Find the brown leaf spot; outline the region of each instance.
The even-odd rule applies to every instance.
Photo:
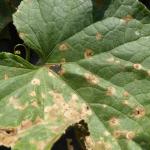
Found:
[[[38,141],[32,140],[30,142],[31,144],[36,145],[37,149],[38,150],[45,150],[46,147],[50,141],[46,140],[42,141],[36,140]]]
[[[103,108],[107,108],[108,106],[105,104],[102,105]]]
[[[0,133],[0,145],[3,145],[7,147],[11,147],[15,145],[14,144],[17,142],[18,138],[19,137],[12,135],[14,136],[10,135],[7,135]]]
[[[116,132],[115,130],[113,134],[115,138],[119,138],[124,137],[129,140],[131,140],[135,137],[135,133],[132,131],[126,131],[116,130]]]
[[[13,128],[0,128],[0,134],[11,135],[16,135],[17,133],[17,129]]]
[[[84,53],[84,58],[87,59],[91,58],[94,54],[92,50],[90,49],[86,49]]]
[[[118,126],[120,123],[119,119],[114,117],[113,117],[109,120],[109,124],[112,128],[114,126]]]
[[[122,19],[127,23],[133,20],[133,17],[130,15],[126,15],[128,16],[124,16]]]
[[[118,130],[117,130],[113,132],[113,136],[116,138],[119,138],[124,135],[124,131]]]
[[[65,119],[72,121],[73,121],[73,117],[75,120],[79,114],[77,111],[78,110],[73,110],[73,109],[66,105],[66,107],[64,108],[66,108],[64,112],[64,115]],[[67,109],[67,107],[68,107],[68,108]]]
[[[45,113],[45,117],[51,119],[51,120],[55,120],[60,117],[63,117],[66,122],[69,122],[67,121],[74,123],[86,118],[90,115],[91,115],[91,111],[87,105],[85,104],[78,104],[78,97],[77,95],[73,93],[71,96],[71,99],[67,102],[65,101],[63,96],[62,94],[55,91],[50,91],[49,93],[53,98],[54,104],[51,106],[49,106],[45,107],[44,111]]]
[[[104,134],[104,136],[110,136],[110,133],[107,131],[105,131]]]
[[[97,142],[93,140],[90,136],[87,136],[85,139],[85,144],[87,149],[90,150],[112,150],[112,148],[111,144],[104,141],[105,140],[97,141]]]
[[[82,117],[80,118],[86,118],[86,116],[91,116],[92,114],[92,112],[90,108],[88,108],[90,107],[86,105],[88,104],[83,103],[81,107],[82,108],[81,111],[81,115]]]
[[[115,62],[116,64],[120,64],[120,60],[116,60]]]
[[[53,133],[57,133],[61,131],[61,129],[62,131],[64,127],[62,126],[50,126],[49,128]]]
[[[53,73],[50,71],[48,71],[48,76],[51,77],[55,77]]]
[[[85,75],[84,75],[88,83],[95,85],[99,83],[99,81],[98,77],[97,77],[94,75],[90,73],[85,73]]]
[[[61,51],[65,51],[68,50],[69,47],[68,43],[62,43],[59,47],[60,52]]]
[[[27,102],[25,105],[20,104],[18,100],[15,96],[13,96],[9,98],[9,103],[8,104],[12,106],[16,109],[20,110],[24,110],[27,106]]]
[[[115,60],[114,57],[111,57],[105,60],[109,63],[114,63]]]
[[[13,147],[16,142],[18,139],[18,134],[17,136],[18,132],[18,129],[16,128],[0,128],[0,145],[3,145],[7,147]]]
[[[142,69],[142,65],[140,64],[133,64],[133,68],[137,70],[141,70]]]
[[[9,78],[7,74],[4,75],[4,80],[8,80]]]
[[[71,99],[68,104],[65,104],[64,107],[63,113],[65,118],[67,119],[65,120],[68,120],[72,122],[73,121],[74,123],[75,120],[79,121],[79,118],[82,118],[80,117],[81,115],[79,111],[77,106],[77,102],[76,99]]]
[[[102,39],[102,35],[98,32],[96,34],[96,40],[101,40]]]
[[[72,99],[67,102],[64,101],[63,95],[55,91],[50,91],[49,93],[53,98],[54,104],[51,106],[49,106],[45,107],[44,111],[45,113],[45,117],[48,119],[55,120],[59,117],[63,117],[65,121],[74,123],[86,118],[90,115],[91,115],[91,111],[87,105],[85,104],[80,104],[80,105],[77,103],[78,97],[76,94],[72,94],[71,98]]]
[[[45,93],[42,92],[41,95],[41,96],[44,100],[46,97]]]
[[[142,107],[136,107],[133,113],[133,116],[136,118],[141,118],[145,116],[145,109]]]
[[[46,119],[56,120],[58,117],[59,116],[63,115],[63,110],[65,109],[66,103],[62,94],[55,91],[49,91],[48,93],[53,97],[53,102],[55,103],[51,106],[46,106],[44,110]]]
[[[57,92],[58,91],[49,91],[48,93],[52,96],[55,103],[57,104],[58,102],[58,104],[62,102],[64,103],[64,98],[62,94]]]
[[[150,76],[150,70],[147,71],[148,76]]]
[[[129,105],[129,101],[128,100],[125,100],[121,103],[124,105],[128,106]]]
[[[112,148],[111,144],[104,141],[100,141],[96,143],[94,149],[97,150],[112,150]]]
[[[116,95],[116,89],[113,87],[108,87],[107,90],[106,95],[108,96],[112,96]]]
[[[77,95],[73,93],[71,96],[71,101],[70,99],[71,103],[73,101],[77,101],[78,100],[78,96]]]
[[[31,120],[25,120],[23,121],[22,121],[21,125],[21,129],[24,130],[29,128],[32,127],[33,124]]]
[[[32,85],[38,85],[39,87],[40,83],[40,80],[36,78],[34,78],[31,82]]]
[[[57,120],[58,116],[62,115],[60,113],[62,112],[59,110],[63,108],[60,108],[60,106],[56,104],[52,105],[54,106],[48,106],[44,108],[44,113],[45,113],[44,117],[45,115],[45,120],[49,120],[53,121]]]
[[[37,116],[34,122],[34,124],[40,124],[44,122],[44,120],[38,116]]]
[[[129,95],[129,94],[126,90],[123,94],[124,97],[128,97]]]
[[[132,131],[130,131],[126,133],[126,137],[128,140],[132,140],[135,136],[135,133]]]
[[[34,91],[33,91],[29,94],[31,97],[35,97],[36,96],[36,92]]]
[[[93,139],[89,136],[88,136],[86,137],[85,138],[85,144],[87,148],[87,149],[92,150],[92,149],[95,145],[95,143]]]
[[[39,107],[37,101],[34,100],[31,104],[32,106],[38,108]]]

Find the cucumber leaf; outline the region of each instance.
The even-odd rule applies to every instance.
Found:
[[[34,66],[17,56],[11,54],[3,53],[0,56],[0,76],[1,80],[0,93],[0,104],[1,108],[0,113],[0,132],[1,144],[12,147],[15,150],[25,150],[27,146],[29,150],[49,150],[68,127],[83,120],[87,123],[90,135],[84,138],[85,145],[88,150],[132,150],[136,149],[141,150],[150,148],[150,120],[149,112],[150,106],[150,87],[150,24],[150,13],[140,2],[131,0],[125,1],[116,0],[111,2],[105,10],[101,10],[105,16],[96,23],[91,19],[93,12],[92,1],[79,0],[75,2],[73,0],[69,1],[65,0],[62,2],[58,0],[24,0],[19,7],[18,11],[14,16],[14,22],[21,37],[29,47],[33,48],[38,53],[42,60],[41,66]]]

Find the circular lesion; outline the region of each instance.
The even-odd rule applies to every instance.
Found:
[[[88,48],[86,50],[85,48],[84,57],[86,59],[91,58],[94,54],[93,50]]]

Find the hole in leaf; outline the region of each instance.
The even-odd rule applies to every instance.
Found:
[[[85,141],[85,137],[88,136],[89,136],[88,126],[85,122],[84,120],[79,121],[81,122],[74,124],[76,125],[71,126],[66,130],[65,134],[61,136],[59,140],[57,141],[56,142],[53,146],[51,150],[70,150],[71,148],[75,150],[86,150],[86,147],[84,141]]]
[[[54,64],[56,65],[52,65],[50,66],[50,70],[51,70],[56,73],[59,74],[59,73],[62,69],[62,65],[60,64]]]

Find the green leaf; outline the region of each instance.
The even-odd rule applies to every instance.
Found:
[[[28,0],[24,0],[19,7],[18,11],[14,16],[14,22],[17,28],[20,33],[20,36],[25,42],[27,44],[31,47],[37,51],[37,53],[45,59],[47,58],[47,56],[55,46],[57,44],[61,41],[71,36],[77,32],[82,30],[85,27],[92,23],[92,5],[91,0],[63,0],[65,1],[57,0],[34,0],[30,1]]]
[[[9,23],[12,21],[12,14],[16,9],[16,8],[21,0],[13,0],[9,1],[5,0],[1,0],[0,3],[0,31]]]
[[[30,150],[36,150],[39,146],[43,150],[47,148],[45,147],[51,148],[58,138],[65,132],[66,128],[84,118],[86,119],[88,112],[84,112],[87,106],[83,100],[79,97],[77,95],[60,77],[53,72],[49,70],[49,68],[45,66],[38,68],[33,66],[21,58],[20,57],[5,53],[0,53],[0,78],[1,82],[0,91],[0,121],[0,145],[12,146],[13,150],[26,150],[26,146]]]
[[[10,54],[2,53],[0,56],[0,76],[1,80],[0,93],[0,121],[0,141],[3,145],[12,146],[14,150],[25,150],[28,145],[28,150],[38,150],[39,146],[43,150],[48,150],[70,125],[77,123],[81,120],[85,120],[89,128],[90,136],[84,138],[85,143],[88,150],[130,150],[139,149],[137,150],[149,149],[150,145],[150,110],[150,93],[150,32],[150,13],[140,2],[131,0],[125,1],[116,0],[111,2],[106,11],[101,10],[104,15],[104,19],[93,24],[90,18],[92,14],[90,1],[74,1],[44,0],[31,0],[33,1],[24,0],[21,4],[17,12],[14,17],[15,24],[21,36],[29,46],[35,49],[46,63],[42,66],[37,67],[30,64],[19,57]],[[60,17],[64,13],[70,18],[75,21],[74,18],[78,20],[82,18],[85,21],[75,22],[76,24],[69,24],[72,22]],[[64,27],[65,30],[61,30],[61,32],[56,32],[57,26],[63,27],[67,21],[68,28]],[[79,11],[73,12],[74,8]],[[73,31],[68,30],[71,26]],[[87,16],[84,12],[89,12]],[[53,20],[54,25],[50,25]],[[77,26],[80,22],[81,26]],[[91,23],[88,27],[85,26]]]
[[[128,16],[129,19],[132,16],[134,18],[140,19],[144,21],[147,19],[143,20],[143,14],[145,14],[149,13],[147,9],[143,8],[146,6],[141,5],[143,4],[139,2],[134,0],[114,0],[92,0],[94,5],[93,14],[95,22],[96,21],[98,21],[102,19],[103,18],[111,17],[115,17],[122,18]]]
[[[101,139],[100,146],[103,145],[110,146],[114,149],[123,149],[125,142],[129,145],[131,144],[130,140],[134,140],[132,145],[141,146],[150,146],[148,140],[150,137],[150,129],[145,127],[150,126],[149,117],[149,90],[150,84],[149,79],[150,65],[150,53],[149,49],[150,45],[150,24],[145,24],[138,20],[134,19],[126,23],[126,20],[115,18],[109,18],[89,26],[79,33],[63,42],[68,45],[69,48],[65,51],[61,51],[58,45],[49,58],[48,62],[58,63],[62,60],[66,62],[63,66],[64,73],[63,78],[67,83],[70,86],[90,105],[94,113],[93,117],[95,122],[96,123],[88,122],[91,135],[97,141]],[[131,146],[127,146],[127,149],[131,149]],[[102,143],[104,139],[106,143]],[[96,126],[94,129],[94,123]]]

